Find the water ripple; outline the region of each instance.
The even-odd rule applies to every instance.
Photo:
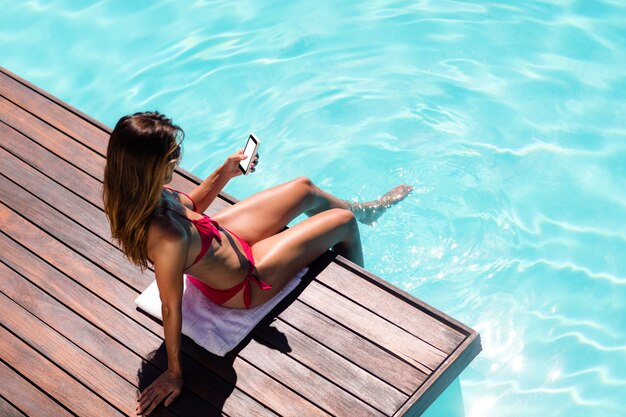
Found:
[[[577,343],[586,345],[591,346],[596,349],[603,352],[626,352],[626,345],[620,346],[607,346],[603,345],[596,341],[586,336],[581,332],[566,332],[561,334],[556,337],[549,339],[550,342],[555,342],[561,339],[572,338],[572,337],[576,339]]]
[[[539,265],[545,265],[555,270],[565,270],[577,273],[581,273],[593,280],[603,280],[615,285],[626,285],[626,278],[620,278],[608,273],[598,272],[593,272],[588,268],[574,264],[573,262],[569,262],[563,261],[564,262],[553,261],[546,259],[539,259],[532,261],[520,261],[518,268],[519,272],[523,272]]]

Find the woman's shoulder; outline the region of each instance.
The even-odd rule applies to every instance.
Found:
[[[188,246],[188,237],[187,232],[183,226],[177,221],[163,212],[154,214],[148,227],[147,246],[147,250],[151,259],[154,259],[154,255],[169,247],[176,245]]]
[[[187,236],[183,233],[185,232],[174,226],[162,225],[157,225],[150,228],[148,233],[147,250],[148,258],[152,264],[161,257],[172,257],[179,252],[184,259],[189,245]]]

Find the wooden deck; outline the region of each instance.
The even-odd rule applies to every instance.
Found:
[[[109,128],[0,67],[0,324],[0,415],[85,416],[135,415],[137,389],[143,389],[167,367],[162,326],[135,308],[134,299],[154,280],[153,271],[142,273],[128,262],[112,243],[100,196]],[[153,415],[168,416],[251,415],[319,416],[382,416],[419,415],[481,350],[478,333],[329,251],[314,263],[301,285],[268,316],[239,347],[224,358],[214,356],[183,336],[183,361],[185,388],[177,400],[167,408],[160,406]],[[179,168],[171,186],[187,192],[202,180]],[[236,201],[224,193],[206,212],[210,215]]]

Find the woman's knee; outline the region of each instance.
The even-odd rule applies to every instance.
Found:
[[[354,213],[349,210],[344,209],[340,208],[334,208],[329,210],[329,211],[339,224],[340,225],[350,229],[358,229],[358,223]]]
[[[313,204],[315,200],[316,196],[316,187],[312,181],[307,177],[302,176],[295,179],[291,181],[291,185],[296,189],[298,193],[302,195],[302,199],[306,200],[310,203],[309,205]]]
[[[338,208],[329,210],[333,215],[337,225],[337,229],[339,233],[337,245],[351,247],[356,242],[360,242],[360,233],[357,220],[354,214],[349,210]]]
[[[309,178],[305,176],[300,176],[302,177],[298,177],[293,180],[292,179],[292,183],[299,187],[306,189],[314,190],[315,186],[312,180]]]

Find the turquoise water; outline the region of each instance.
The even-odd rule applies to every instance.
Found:
[[[484,349],[459,380],[465,416],[618,416],[626,410],[626,256],[626,172],[626,70],[626,5],[618,1],[532,1],[526,2],[386,1],[348,2],[172,1],[158,2],[0,1],[0,64],[112,127],[122,114],[154,109],[167,113],[186,130],[183,166],[202,178],[210,173],[253,132],[262,140],[261,163],[255,175],[235,179],[224,190],[240,199],[298,176],[307,176],[329,192],[357,201],[374,199],[401,182],[415,185],[414,193],[371,227],[361,226],[367,269],[480,331]]]

